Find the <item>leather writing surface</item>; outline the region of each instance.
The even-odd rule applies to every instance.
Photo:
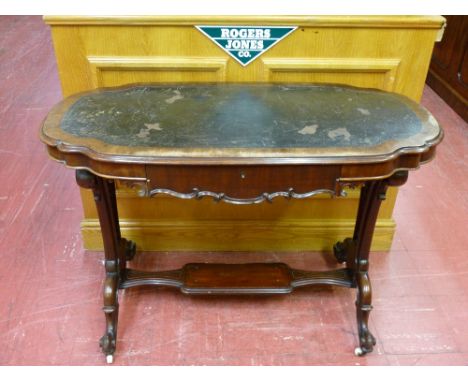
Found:
[[[143,86],[86,94],[72,105],[62,119],[61,126],[63,130],[76,136],[94,138],[111,145],[175,148],[241,148],[362,147],[379,145],[389,141],[404,140],[420,133],[423,125],[413,108],[408,105],[410,101],[392,93],[338,86],[318,86],[199,85],[195,86]]]

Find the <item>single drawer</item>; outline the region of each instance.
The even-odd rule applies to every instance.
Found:
[[[217,196],[209,194],[221,194],[225,197],[243,199],[248,199],[264,197],[280,192],[284,196],[289,192],[297,194],[304,194],[321,189],[326,189],[334,192],[336,187],[336,181],[340,173],[340,166],[336,165],[324,166],[300,165],[237,165],[173,166],[169,165],[161,166],[155,165],[146,167],[147,176],[150,186],[150,194],[174,192],[188,195],[198,191],[203,193],[196,196]]]

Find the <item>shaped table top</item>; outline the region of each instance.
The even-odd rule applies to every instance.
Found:
[[[394,156],[399,152],[421,152],[438,143],[442,137],[442,131],[434,117],[421,106],[401,95],[376,90],[334,85],[195,84],[191,85],[142,85],[119,88],[107,88],[71,96],[60,103],[50,112],[43,125],[41,136],[44,142],[61,150],[79,152],[98,160],[150,163],[170,162],[171,158],[204,163],[220,158],[256,162],[255,158],[289,159],[297,163],[323,163],[381,161]]]

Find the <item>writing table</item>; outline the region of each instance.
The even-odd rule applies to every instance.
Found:
[[[93,191],[101,227],[105,253],[104,310],[107,330],[99,342],[108,362],[112,362],[117,340],[118,290],[141,285],[159,285],[175,287],[187,294],[284,294],[302,286],[320,284],[357,288],[356,308],[359,344],[355,351],[358,356],[372,351],[376,341],[367,327],[371,308],[371,285],[368,273],[370,245],[379,208],[388,186],[399,186],[405,183],[409,171],[434,158],[437,144],[442,140],[443,133],[436,120],[427,110],[403,96],[376,90],[330,85],[188,84],[184,85],[137,85],[96,90],[71,96],[54,107],[43,123],[41,137],[51,157],[75,169],[78,184]],[[360,187],[361,191],[354,235],[335,244],[333,252],[337,261],[345,265],[339,269],[320,272],[294,269],[283,263],[225,264],[192,263],[171,271],[132,270],[126,263],[136,254],[136,244],[121,237],[115,193],[115,179],[135,188],[141,196],[152,197],[162,194],[184,199],[211,198],[215,201],[236,204],[274,203],[274,198],[305,199],[321,193],[337,198],[344,195],[343,187]]]

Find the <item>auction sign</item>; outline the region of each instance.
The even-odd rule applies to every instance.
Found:
[[[235,59],[243,66],[247,65],[295,30],[297,26],[195,26],[200,31]]]

